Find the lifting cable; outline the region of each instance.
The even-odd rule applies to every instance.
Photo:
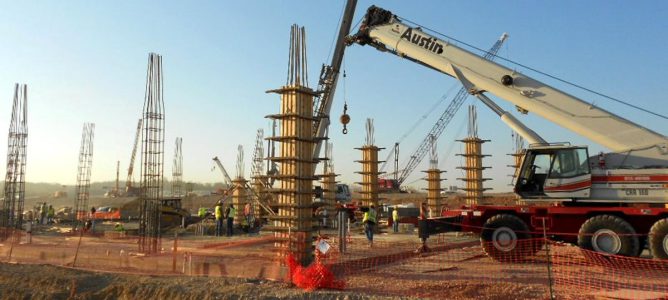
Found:
[[[429,115],[435,111],[437,107],[441,105],[444,101],[448,99],[455,88],[459,86],[459,83],[454,83],[446,92],[446,93],[441,96],[440,99],[431,106],[428,111],[423,114],[404,134],[400,136],[400,137],[395,143],[401,144],[409,135],[415,131],[422,122],[426,120]],[[387,157],[383,163],[380,169],[381,172],[385,170],[387,163],[392,157],[394,153],[394,148],[392,148]]]
[[[499,59],[542,75],[566,84],[580,89],[607,99],[638,110],[664,119],[668,120],[668,116],[660,114],[625,101],[593,90],[583,86],[539,70],[520,63],[513,60],[502,57],[495,54],[491,54],[495,57]],[[429,28],[425,27],[405,18],[401,18],[401,20],[431,32],[435,34],[454,41],[483,53],[487,53],[487,51],[475,46]]]

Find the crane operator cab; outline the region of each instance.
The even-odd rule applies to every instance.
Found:
[[[590,197],[591,179],[591,174],[588,162],[588,152],[586,147],[578,147],[567,145],[542,145],[540,146],[531,146],[525,150],[515,186],[515,193],[522,197],[531,199],[558,198],[562,199],[567,198],[586,198]]]

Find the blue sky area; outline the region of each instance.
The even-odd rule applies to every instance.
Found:
[[[344,2],[314,1],[0,1],[0,100],[0,126],[8,126],[14,82],[29,84],[29,127],[27,181],[75,183],[82,124],[89,121],[96,124],[92,181],[113,180],[118,159],[124,172],[129,161],[135,127],[143,105],[147,56],[150,51],[163,55],[166,116],[165,173],[170,174],[175,137],[183,137],[184,180],[208,182],[222,181],[219,171],[212,171],[212,156],[220,156],[229,171],[233,171],[238,144],[246,148],[246,171],[250,173],[250,158],[257,128],[268,130],[270,122],[263,116],[278,112],[278,96],[264,91],[285,85],[290,24],[296,23],[307,28],[310,85],[315,88],[321,64],[328,61]],[[393,1],[375,2],[359,0],[355,24],[371,4],[379,5],[405,18],[487,50],[504,31],[511,35],[500,55],[668,116],[666,97],[668,93],[668,1]],[[354,46],[347,48],[345,92],[352,120],[348,135],[342,135],[338,121],[331,128],[336,169],[344,183],[360,181],[357,149],[364,141],[364,119],[374,118],[377,145],[388,148],[427,112],[431,113],[402,143],[400,164],[403,165],[449,102],[450,98],[431,109],[448,90],[460,88],[455,80],[437,72],[369,47]],[[470,98],[466,104],[478,105],[479,137],[492,140],[483,147],[487,157],[489,185],[497,191],[508,191],[512,143],[510,130],[488,109]],[[461,110],[440,138],[438,148],[448,185],[459,185],[461,158],[454,155],[463,151],[455,140],[465,135],[466,109]],[[537,76],[538,78],[665,135],[667,121]],[[576,134],[529,114],[520,118],[550,141],[570,141],[575,144],[590,144]],[[343,110],[344,80],[340,82],[332,112],[336,120]],[[416,171],[407,181],[418,188],[425,184],[417,180],[424,175]],[[602,150],[599,145],[591,144],[590,154]],[[507,102],[497,100],[505,109],[515,111]],[[426,158],[417,171],[428,168]]]

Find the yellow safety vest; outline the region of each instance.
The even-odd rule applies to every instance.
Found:
[[[399,221],[399,215],[398,210],[394,209],[392,213],[393,221]]]
[[[222,217],[222,206],[218,205],[216,206],[215,207],[215,218],[217,219],[221,219]]]
[[[232,207],[232,209],[231,207],[228,215],[228,218],[234,218],[234,217],[236,214],[236,209]]]
[[[363,219],[363,223],[368,221],[369,222],[377,223],[376,222],[376,214],[375,210],[370,208],[367,212],[364,213]]]

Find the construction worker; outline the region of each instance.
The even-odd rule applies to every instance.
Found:
[[[91,223],[91,232],[94,232],[95,230],[95,216],[96,210],[94,206],[92,206],[90,211],[91,211],[90,219]]]
[[[393,231],[394,233],[398,233],[399,229],[399,213],[397,207],[398,206],[395,206],[392,213],[393,227]]]
[[[215,217],[216,225],[215,236],[222,236],[223,220],[223,216],[222,201],[218,201],[216,204],[215,209]]]
[[[366,212],[364,212],[362,223],[364,224],[364,229],[369,243],[369,247],[372,247],[373,243],[373,236],[376,223],[376,215],[375,206],[372,204]]]
[[[48,210],[46,202],[43,202],[40,207],[40,219],[39,223],[44,226],[47,222],[47,210]]]
[[[207,209],[204,207],[200,207],[198,211],[198,215],[201,220],[204,220],[206,216]]]
[[[236,214],[236,210],[233,205],[234,204],[230,204],[229,207],[229,211],[227,215],[227,231],[226,236],[230,237],[233,236],[233,226],[234,218]]]
[[[48,223],[53,223],[54,221],[55,214],[55,210],[52,205],[49,205],[47,213]]]
[[[252,208],[250,202],[249,202],[245,204],[243,213],[248,227],[249,232],[249,234],[252,227],[252,219],[253,217],[252,212]]]

